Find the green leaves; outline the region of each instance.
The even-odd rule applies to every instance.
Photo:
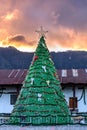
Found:
[[[69,123],[70,119],[68,120],[67,120],[69,116],[70,113],[69,112],[67,104],[64,98],[64,96],[60,85],[60,81],[58,80],[58,76],[53,62],[51,58],[47,47],[43,35],[40,39],[38,46],[34,55],[33,59],[26,77],[21,91],[20,90],[20,94],[13,111],[12,115],[18,116],[19,115],[22,113],[22,115],[27,116],[25,122],[30,122],[31,124],[35,124],[40,125],[44,123],[45,124],[58,124]],[[11,118],[11,122],[15,122],[15,120],[17,117],[15,118]],[[66,115],[66,118],[64,118],[64,115]],[[35,120],[38,119],[38,121]],[[18,118],[17,120],[19,121]],[[61,114],[61,118],[60,116]],[[53,117],[54,116],[56,117]]]

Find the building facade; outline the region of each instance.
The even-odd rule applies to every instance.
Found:
[[[72,113],[74,111],[78,113],[87,113],[87,69],[73,69],[69,70],[63,69],[62,70],[58,70],[58,74],[60,82],[61,82],[61,86],[65,96],[65,98]],[[9,114],[12,112],[14,105],[19,93],[22,86],[24,80],[27,73],[27,69],[23,70],[17,69],[19,70],[0,70],[0,113]]]

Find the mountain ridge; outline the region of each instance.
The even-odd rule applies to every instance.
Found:
[[[28,69],[30,64],[31,64],[32,59],[34,54],[33,52],[22,52],[13,47],[9,46],[11,47],[5,47],[7,48],[0,47],[0,69]],[[85,51],[69,51],[71,50],[64,52],[52,52],[50,53],[53,61],[55,65],[56,69],[82,69],[87,68],[87,52]]]

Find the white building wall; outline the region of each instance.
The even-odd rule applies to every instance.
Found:
[[[13,109],[13,105],[10,105],[10,94],[3,94],[0,98],[0,113],[11,113],[12,109]]]
[[[68,106],[69,104],[69,97],[72,97],[73,96],[72,89],[70,88],[66,88],[63,90],[64,96],[65,94],[65,99],[66,99]]]
[[[79,101],[78,102],[78,112],[87,112],[87,87],[85,90],[85,97],[86,105],[84,102],[84,98],[83,98]],[[66,88],[63,90],[65,97],[66,100],[68,105],[69,105],[69,97],[73,97],[73,91],[71,87],[69,88],[70,87]],[[78,89],[76,86],[76,94],[77,100],[80,99],[80,98],[82,94],[82,89]]]
[[[3,96],[0,97],[0,113],[12,113],[10,112],[14,109],[13,108],[14,105],[11,105],[10,102],[10,94],[6,94],[9,92],[9,93],[12,92],[17,92],[15,86],[14,88],[8,87],[2,92],[6,93],[1,95]]]
[[[86,105],[84,102],[84,98],[83,98],[79,101],[78,102],[78,106],[79,112],[87,112],[87,87],[85,90],[85,97]],[[76,95],[78,98],[79,100],[82,94],[82,89],[80,89],[76,88]]]
[[[10,102],[10,94],[3,94],[0,98],[0,113],[11,113],[11,111],[13,110],[13,106],[15,105],[11,105]],[[78,112],[87,112],[87,87],[85,90],[85,96],[86,104],[84,104],[84,99],[83,98],[79,101],[78,102]],[[73,92],[72,87],[68,87],[63,90],[65,97],[66,100],[68,105],[69,105],[69,97],[73,97]],[[80,89],[76,88],[76,96],[79,100],[82,94],[82,89]],[[4,92],[8,91],[15,92],[16,92],[16,89],[9,89]]]

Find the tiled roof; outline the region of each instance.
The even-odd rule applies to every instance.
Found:
[[[64,69],[62,70],[58,70],[58,72],[59,78],[61,83],[82,83],[86,84],[87,82],[87,69],[72,69],[68,70]]]
[[[60,82],[65,84],[68,83],[82,83],[87,84],[87,69],[69,69],[71,70],[61,69],[63,70],[58,70],[58,74]],[[10,70],[0,70],[0,85],[9,85],[22,84],[24,80],[27,73],[27,69],[22,69],[24,70],[20,69],[15,70],[17,69],[14,69]]]
[[[18,84],[22,84],[22,82],[23,82],[25,77],[27,73],[27,70],[25,69],[21,70],[23,69],[14,69],[10,70],[0,70],[0,85],[11,85]]]

